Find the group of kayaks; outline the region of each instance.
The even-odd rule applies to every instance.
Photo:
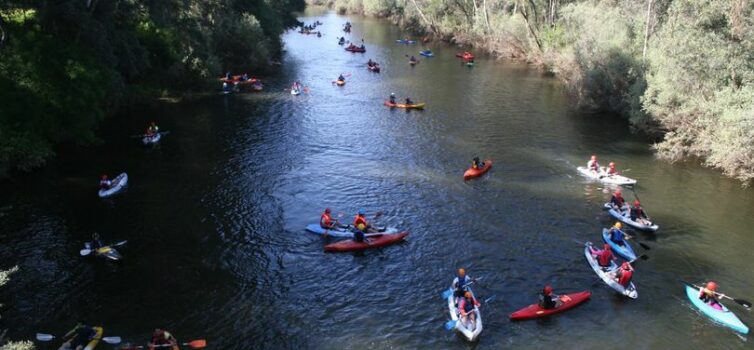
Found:
[[[77,324],[73,329],[59,338],[65,339],[58,350],[94,350],[100,343],[104,343],[112,345],[117,345],[122,343],[122,338],[118,336],[104,336],[104,328],[101,326],[90,326],[82,324]],[[181,343],[168,331],[160,329],[156,329],[153,333],[150,341],[145,345],[132,345],[129,343],[122,344],[116,349],[123,350],[134,350],[141,349],[156,350],[160,349],[167,350],[180,350],[182,346],[185,349],[201,349],[207,347],[207,342],[204,338]],[[52,334],[40,333],[36,333],[36,340],[43,342],[48,342],[58,338]]]

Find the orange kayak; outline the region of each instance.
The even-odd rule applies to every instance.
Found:
[[[475,168],[470,168],[465,171],[464,176],[464,180],[467,180],[478,177],[484,174],[490,170],[492,166],[492,161],[488,159],[484,161],[484,166],[481,168],[473,169]]]
[[[392,103],[388,101],[384,101],[384,105],[392,108],[396,108],[415,109],[423,109],[425,105],[425,103],[404,104],[402,103]]]

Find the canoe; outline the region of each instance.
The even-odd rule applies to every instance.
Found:
[[[464,173],[464,180],[467,180],[481,176],[491,169],[492,165],[492,161],[488,159],[484,161],[484,166],[481,168],[475,169],[471,168],[467,169]]]
[[[390,103],[389,101],[385,101],[384,104],[385,105],[392,108],[416,109],[423,109],[425,105],[425,103],[404,104],[405,103]]]
[[[346,82],[343,80],[336,80],[336,85],[341,86],[345,85]]]
[[[592,244],[590,241],[585,244],[585,255],[588,262],[598,276],[609,286],[621,294],[633,299],[638,298],[638,293],[632,281],[628,287],[629,288],[625,288],[614,279],[614,271],[618,269],[618,266],[612,261],[610,267],[603,269],[598,263],[595,257],[593,257],[590,251]]]
[[[366,51],[366,49],[363,49],[359,47],[346,47],[345,50],[350,52],[357,53],[365,53]]]
[[[325,252],[339,252],[360,251],[388,246],[404,240],[404,239],[408,234],[408,232],[400,232],[402,233],[388,234],[367,234],[368,242],[356,242],[350,239],[326,245],[324,248]]]
[[[98,344],[102,338],[103,334],[103,328],[101,327],[93,327],[91,328],[95,331],[95,335],[83,349],[84,350],[93,350]],[[72,341],[76,336],[75,332],[72,337],[67,340],[66,339],[66,343]],[[63,349],[62,345],[60,349]],[[70,347],[65,347],[68,348]]]
[[[371,71],[376,73],[380,73],[381,69],[379,66],[367,66],[367,69]]]
[[[447,299],[450,316],[452,320],[457,321],[455,328],[458,332],[464,335],[468,341],[472,342],[476,340],[483,329],[482,317],[478,307],[475,307],[474,311],[476,315],[476,325],[466,324],[460,321],[460,315],[456,304],[455,297],[452,293]],[[467,287],[467,290],[473,293],[470,287]]]
[[[117,261],[122,259],[122,255],[114,248],[110,246],[106,246],[91,250],[94,255],[102,257],[108,260]],[[91,249],[92,245],[91,242],[86,242],[84,245],[86,249]]]
[[[583,175],[593,180],[601,181],[601,182],[610,184],[619,185],[633,185],[637,183],[637,180],[632,179],[621,175],[608,175],[603,171],[597,173],[585,167],[577,167],[577,170]]]
[[[112,182],[110,188],[106,190],[101,188],[98,193],[99,197],[102,198],[108,197],[118,193],[125,187],[127,186],[128,181],[128,177],[126,173],[122,173],[115,178]]]
[[[399,39],[395,41],[397,42],[395,43],[404,44],[413,44],[417,42],[415,40],[411,40]]]
[[[694,306],[700,310],[704,314],[716,322],[743,334],[748,334],[749,328],[732,312],[723,305],[721,304],[722,309],[716,309],[698,298],[700,290],[691,287],[686,284],[686,292],[687,296]]]
[[[510,314],[510,320],[525,320],[543,317],[566,311],[584,302],[589,299],[591,295],[590,290],[576,293],[560,295],[559,298],[559,302],[554,309],[544,309],[540,307],[538,303],[530,305]]]
[[[155,144],[159,142],[161,138],[161,132],[160,134],[159,132],[154,135],[150,137],[145,135],[142,139],[143,144],[146,145]]]
[[[419,54],[426,57],[433,57],[434,55],[431,51],[427,50],[423,51],[420,51]]]
[[[641,222],[636,221],[632,220],[630,216],[630,212],[627,208],[620,211],[614,209],[609,202],[605,203],[603,207],[608,210],[609,214],[616,219],[630,226],[643,231],[656,232],[660,227],[656,224],[650,222],[651,225],[647,225]]]
[[[306,226],[306,230],[319,235],[332,237],[339,238],[353,238],[353,232],[346,228],[324,229],[318,224],[311,224]],[[384,233],[389,234],[397,233],[399,229],[390,227],[391,228],[383,228],[379,231]]]
[[[629,261],[635,260],[637,256],[636,255],[629,242],[624,240],[625,245],[621,246],[611,240],[610,237],[609,230],[603,228],[602,236],[605,243],[609,244],[613,252],[625,259]]]

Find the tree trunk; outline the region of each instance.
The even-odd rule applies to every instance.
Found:
[[[648,40],[650,32],[649,27],[650,29],[651,12],[651,8],[653,0],[647,0],[647,12],[645,28],[645,33],[643,47],[642,58],[642,62],[645,63],[646,59],[646,53],[648,45]]]
[[[487,34],[491,33],[491,29],[488,17],[487,8],[487,0],[483,0],[483,10],[484,18],[486,25],[486,29],[485,34]]]
[[[412,0],[412,2],[423,21],[430,27],[431,31],[435,34],[437,34],[437,31],[435,27],[432,22],[428,20],[426,16],[423,13],[416,2],[416,0]]]
[[[541,43],[540,42],[530,23],[528,16],[525,10],[525,5],[524,7],[520,12],[525,20],[526,25],[528,30],[530,34],[533,38],[539,50],[542,51]]]

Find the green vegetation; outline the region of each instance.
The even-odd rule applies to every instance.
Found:
[[[563,80],[579,107],[621,113],[637,128],[657,137],[660,141],[654,145],[659,157],[672,161],[700,158],[706,165],[722,169],[724,173],[748,184],[754,179],[754,0],[379,0],[312,0],[317,4],[330,6],[343,13],[348,12],[387,17],[409,30],[459,44],[472,45],[498,56],[520,59],[545,67]]]
[[[0,3],[0,124],[0,174],[12,168],[26,170],[42,165],[53,153],[53,146],[62,142],[86,144],[96,141],[94,129],[107,113],[112,111],[130,95],[147,93],[154,96],[161,91],[172,90],[184,91],[196,87],[204,88],[208,79],[219,76],[227,70],[238,71],[260,70],[281,51],[280,32],[297,23],[293,11],[304,10],[304,0],[106,0],[35,0],[7,0]]]
[[[32,342],[28,341],[14,342],[6,342],[4,339],[5,332],[3,330],[0,334],[0,350],[33,350],[34,346]],[[8,283],[10,275],[17,271],[18,269],[16,266],[8,270],[0,270],[0,287]]]

